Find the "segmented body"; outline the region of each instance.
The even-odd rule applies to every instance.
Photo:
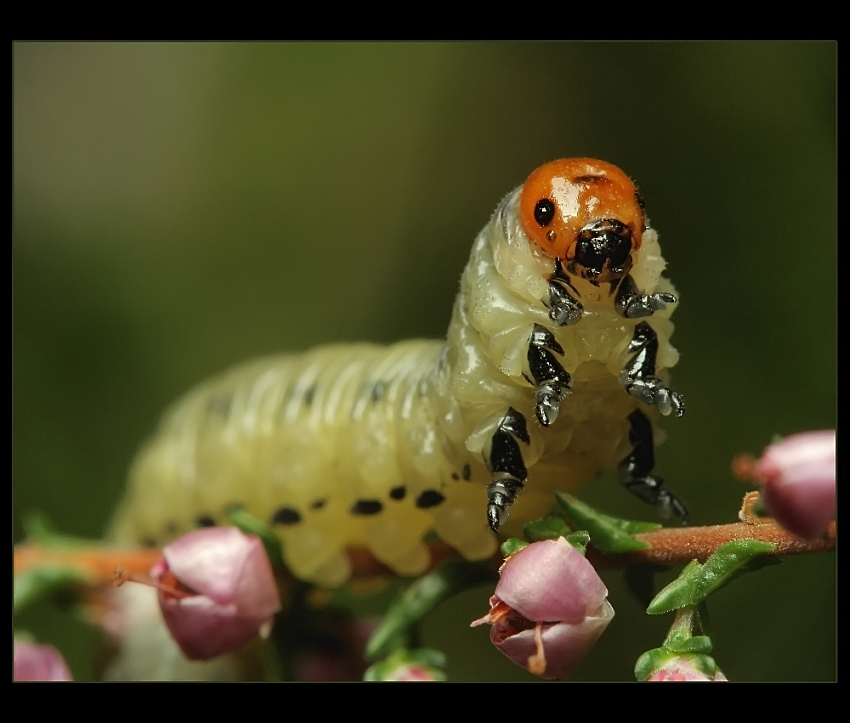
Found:
[[[409,341],[386,347],[363,344],[328,346],[305,353],[253,361],[201,385],[174,406],[132,466],[129,491],[112,528],[117,540],[159,543],[198,524],[222,523],[228,506],[238,504],[275,525],[282,538],[286,562],[297,577],[327,585],[340,585],[350,574],[347,548],[361,545],[400,574],[420,574],[430,562],[425,537],[432,531],[470,560],[491,556],[497,545],[496,529],[512,506],[511,526],[546,514],[552,504],[552,491],[576,489],[604,467],[620,469],[624,484],[655,504],[667,494],[660,480],[649,475],[652,439],[637,439],[634,412],[682,412],[681,400],[660,382],[679,357],[669,342],[672,285],[660,275],[664,267],[655,232],[642,226],[625,271],[613,284],[563,273],[562,265],[580,263],[561,250],[554,256],[530,237],[520,198],[532,179],[506,197],[476,240],[463,275],[446,341]],[[625,302],[615,294],[625,277],[642,293],[642,311],[633,318],[624,315]],[[606,173],[611,165],[581,159],[556,163],[595,163]],[[651,345],[652,361],[648,368],[639,358]],[[645,299],[665,299],[648,310]]]

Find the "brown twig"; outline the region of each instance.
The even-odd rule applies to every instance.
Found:
[[[116,567],[122,567],[134,573],[147,573],[162,553],[158,550],[151,548],[135,548],[127,549],[100,547],[61,549],[50,548],[35,544],[22,544],[14,548],[14,572],[15,576],[37,567],[67,567],[75,569],[92,578],[93,583],[104,584],[111,584]]]
[[[606,555],[594,549],[588,549],[588,558],[595,566],[610,567],[623,567],[633,565],[685,563],[695,559],[703,563],[723,544],[731,541],[747,539],[762,541],[775,545],[775,550],[770,555],[779,557],[809,553],[834,551],[836,539],[836,523],[832,522],[826,532],[820,537],[813,540],[804,540],[793,535],[768,518],[763,518],[759,523],[745,522],[701,527],[665,528],[634,536],[639,540],[649,544],[650,548],[626,554]]]
[[[763,541],[775,545],[772,556],[786,556],[810,553],[834,551],[836,541],[836,525],[833,521],[822,536],[813,540],[803,540],[789,533],[772,520],[748,515],[746,522],[700,527],[666,528],[634,536],[651,546],[646,549],[626,554],[605,554],[591,546],[588,550],[588,558],[596,567],[624,567],[638,565],[685,563],[695,559],[703,563],[724,543],[736,540],[749,539]],[[111,584],[116,567],[124,567],[132,572],[146,573],[161,554],[159,550],[147,548],[123,549],[95,547],[71,550],[57,550],[26,544],[15,547],[14,563],[15,575],[37,566],[57,565],[74,567],[91,576],[95,584]],[[353,578],[361,579],[392,575],[391,571],[365,548],[357,547],[349,550]],[[435,542],[430,545],[432,567],[458,553],[444,543]],[[501,562],[501,554],[493,557]]]

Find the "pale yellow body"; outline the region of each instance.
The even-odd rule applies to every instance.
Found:
[[[510,406],[525,415],[532,443],[520,445],[528,473],[527,484],[512,509],[507,531],[550,510],[553,490],[573,490],[605,467],[615,467],[629,451],[627,416],[640,405],[617,382],[637,323],[645,320],[659,336],[657,370],[661,375],[679,359],[670,342],[670,308],[645,319],[625,319],[616,313],[606,288],[576,281],[586,313],[575,326],[552,326],[545,303],[553,262],[524,234],[517,217],[518,189],[505,199],[476,241],[463,276],[446,341],[409,341],[386,347],[363,344],[322,347],[303,354],[268,358],[246,364],[198,386],[168,412],[157,432],[138,455],[130,474],[130,488],[113,525],[113,537],[122,542],[160,542],[192,528],[200,515],[222,523],[226,507],[237,503],[267,521],[282,507],[297,511],[298,523],[278,525],[289,569],[302,579],[330,586],[342,584],[350,574],[346,547],[361,544],[400,574],[415,575],[426,569],[430,558],[423,538],[432,531],[470,560],[492,555],[499,541],[486,525],[487,486],[492,478],[484,463],[495,428]],[[526,380],[528,342],[534,323],[549,327],[565,351],[560,361],[573,378],[573,393],[564,401],[557,421],[545,430],[534,419],[534,387]],[[661,273],[664,267],[654,231],[646,230],[631,273],[643,293],[674,290]],[[379,501],[383,508],[375,514],[352,514],[353,507],[362,500]],[[433,492],[445,498],[433,504]]]

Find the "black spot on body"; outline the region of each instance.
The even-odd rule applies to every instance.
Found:
[[[308,407],[312,405],[314,400],[317,389],[316,385],[312,385],[312,386],[308,388],[304,394],[303,401],[304,405]]]
[[[318,499],[312,502],[310,506],[312,510],[320,510],[326,506],[327,500],[323,498],[322,499]]]
[[[469,481],[471,477],[471,467],[469,463],[466,463],[462,470],[462,476],[464,480]]]
[[[445,499],[443,494],[436,490],[425,490],[416,498],[416,506],[421,509],[427,509],[437,506],[442,503]]]
[[[461,478],[459,476],[456,472],[452,472],[451,477],[453,481],[457,481]]]
[[[405,498],[406,494],[406,486],[398,486],[392,488],[389,493],[390,497],[395,500],[401,500]]]
[[[301,520],[301,516],[299,512],[293,508],[289,507],[281,507],[272,515],[272,524],[289,525],[298,524]]]
[[[215,519],[209,515],[199,515],[195,520],[197,527],[212,527],[216,526]]]
[[[379,514],[383,509],[383,504],[381,501],[374,499],[360,499],[362,500],[357,500],[351,508],[351,514],[356,515],[369,516]]]
[[[388,384],[382,381],[378,381],[373,385],[371,392],[371,399],[373,403],[379,402],[384,396],[386,392]]]

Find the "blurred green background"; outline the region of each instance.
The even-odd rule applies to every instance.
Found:
[[[729,475],[730,460],[739,451],[759,452],[774,434],[836,426],[836,44],[794,43],[121,44],[23,43],[14,44],[13,351],[13,456],[14,538],[21,540],[20,515],[42,510],[66,533],[98,537],[119,497],[127,464],[165,406],[195,382],[248,357],[346,339],[392,340],[443,335],[470,244],[501,198],[539,164],[557,157],[587,155],[615,162],[638,181],[682,299],[674,340],[682,355],[673,386],[686,397],[688,414],[665,424],[670,439],[658,452],[658,469],[688,505],[696,525],[734,521],[744,488]],[[829,680],[835,679],[835,556],[819,555],[788,562],[742,579],[711,599],[717,661],[732,681]],[[486,610],[486,589],[458,599],[427,621],[425,642],[447,650],[452,680],[530,679],[490,648],[486,631],[464,627]],[[629,680],[638,654],[660,643],[670,619],[646,619],[614,573],[605,573],[617,617],[573,680]],[[91,678],[97,642],[82,623],[41,606],[16,621],[63,648],[79,680]],[[616,514],[651,518],[653,514],[610,481],[589,486],[585,498]]]

